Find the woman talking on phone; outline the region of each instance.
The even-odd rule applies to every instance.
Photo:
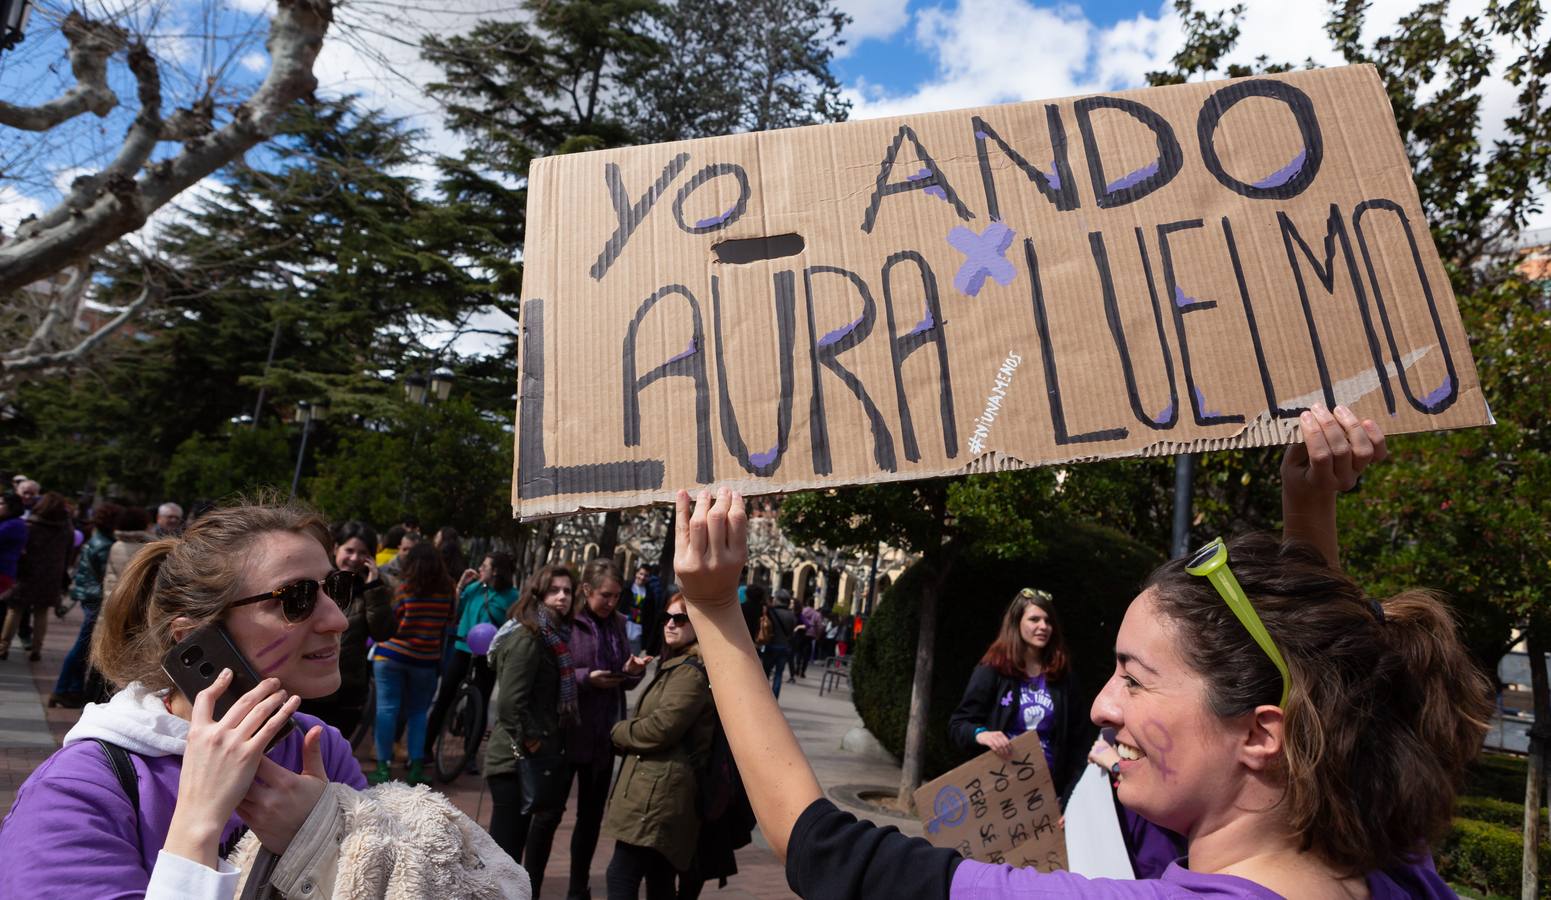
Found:
[[[1156,881],[1113,881],[981,863],[854,818],[827,800],[775,702],[763,690],[763,674],[738,612],[735,591],[747,554],[742,498],[724,488],[715,496],[678,494],[675,564],[713,685],[741,702],[720,708],[723,725],[765,838],[786,863],[788,883],[799,896],[833,898],[1085,898],[1454,897],[1433,867],[1427,844],[1447,827],[1463,770],[1479,751],[1492,705],[1488,685],[1469,659],[1447,608],[1434,595],[1414,590],[1381,600],[1369,597],[1337,568],[1335,494],[1354,485],[1362,468],[1385,454],[1382,431],[1343,408],[1316,407],[1300,417],[1304,446],[1291,449],[1283,462],[1285,541],[1265,534],[1210,544],[1195,556],[1161,565],[1130,605],[1116,639],[1114,672],[1091,708],[1094,723],[1114,730],[1120,755],[1118,798],[1129,809],[1188,840],[1187,868],[1176,860]]]
[[[339,732],[296,710],[303,699],[327,696],[339,688],[338,652],[348,609],[361,586],[359,575],[334,569],[328,552],[332,542],[324,521],[310,514],[286,507],[247,506],[209,512],[180,536],[150,543],[135,558],[103,605],[92,640],[91,661],[122,690],[108,703],[89,705],[60,748],[27,779],[0,831],[0,897],[232,897],[239,873],[221,858],[246,828],[282,861],[270,883],[287,894],[311,876],[305,861],[287,859],[285,852],[331,781],[365,788],[360,768]],[[262,679],[216,721],[215,705],[231,688],[234,674],[227,668],[191,701],[174,686],[162,663],[174,644],[212,626],[219,626]],[[137,792],[129,797],[115,769],[114,756],[130,765]],[[298,726],[267,752],[264,748],[293,721]]]

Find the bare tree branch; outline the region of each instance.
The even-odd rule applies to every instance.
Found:
[[[70,44],[69,56],[76,83],[60,97],[36,106],[22,107],[0,100],[0,124],[28,131],[45,131],[86,112],[103,118],[118,104],[117,97],[107,84],[107,63],[109,58],[126,44],[127,34],[123,29],[111,24],[91,21],[72,10],[63,21],[60,28]]]
[[[149,281],[141,292],[132,302],[120,309],[117,315],[72,347],[61,351],[29,354],[25,351],[16,351],[0,355],[0,382],[26,372],[39,374],[61,369],[78,362],[92,351],[108,337],[133,318],[144,307],[162,294],[161,285]]]
[[[263,83],[233,113],[232,120],[218,130],[203,135],[195,133],[201,114],[197,107],[164,123],[160,114],[160,82],[149,54],[139,57],[132,51],[130,65],[140,83],[142,107],[116,160],[96,176],[78,179],[65,201],[39,219],[22,226],[14,240],[0,246],[0,294],[8,293],[56,272],[74,260],[86,258],[143,225],[149,216],[182,192],[275,133],[287,108],[298,99],[310,97],[317,84],[312,68],[334,14],[332,0],[279,0],[266,45],[273,63]],[[183,153],[141,168],[156,142],[172,139],[185,140]]]
[[[48,308],[21,353],[25,355],[38,353],[46,348],[49,340],[64,322],[73,320],[90,281],[91,266],[83,264],[77,267],[68,283],[55,292],[49,303]]]

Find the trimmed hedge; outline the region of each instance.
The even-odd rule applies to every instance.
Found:
[[[977,661],[994,638],[1009,600],[1022,587],[1037,587],[1052,593],[1082,690],[1078,701],[1086,706],[1113,670],[1113,641],[1122,616],[1142,580],[1163,560],[1158,554],[1117,531],[1084,522],[1051,521],[1044,529],[1045,552],[1035,558],[1004,560],[971,553],[960,559],[940,601],[924,774],[928,780],[966,760],[950,747],[947,722]],[[891,753],[902,757],[919,621],[918,600],[923,573],[920,563],[905,572],[886,592],[875,613],[868,621],[853,664],[853,701],[865,725]]]
[[[1457,799],[1456,816],[1449,833],[1435,852],[1439,873],[1453,884],[1487,896],[1519,897],[1520,893],[1523,846],[1523,800],[1528,763],[1524,757],[1498,753],[1484,753],[1467,771],[1465,793]],[[1542,875],[1539,897],[1551,899],[1551,844],[1542,842],[1540,869]]]
[[[1522,836],[1520,829],[1474,819],[1461,818],[1455,820],[1449,834],[1436,852],[1439,873],[1451,883],[1462,885],[1485,893],[1518,896],[1521,882]],[[1543,874],[1538,896],[1551,899],[1551,880],[1543,876],[1551,871],[1551,848],[1543,843],[1540,850],[1540,870]]]
[[[1524,821],[1524,804],[1474,796],[1463,796],[1458,799],[1456,806],[1456,818],[1475,820],[1499,825],[1521,831]],[[1547,815],[1547,809],[1542,806],[1541,813],[1543,820]]]

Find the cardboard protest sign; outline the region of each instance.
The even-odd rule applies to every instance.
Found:
[[[1059,824],[1061,812],[1037,733],[1029,732],[1012,739],[1013,758],[1004,760],[989,751],[918,789],[914,798],[924,822],[924,836],[933,846],[955,849],[964,857],[986,862],[1036,868],[1045,872],[1068,869],[1065,839]]]
[[[530,170],[513,510],[524,517],[667,501],[677,488],[726,483],[752,494],[1124,456],[1283,443],[1295,438],[1298,412],[1313,403],[1347,403],[1391,433],[1481,425],[1489,420],[1449,283],[1429,234],[1383,87],[1372,67],[1346,67],[542,158]]]

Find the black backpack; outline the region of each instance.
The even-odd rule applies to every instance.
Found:
[[[713,711],[713,728],[712,739],[706,763],[700,772],[697,808],[703,827],[721,821],[733,807],[747,804],[745,789],[719,716]],[[689,656],[684,663],[693,666],[709,678],[703,659],[697,656]]]

